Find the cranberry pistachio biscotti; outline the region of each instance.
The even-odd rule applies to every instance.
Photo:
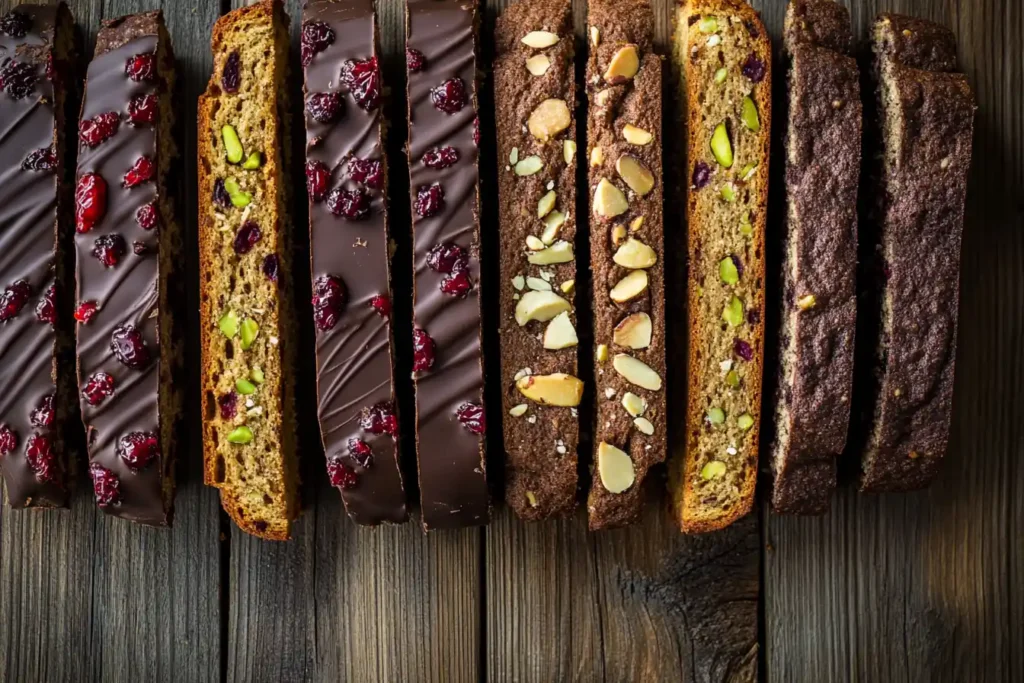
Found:
[[[288,58],[288,19],[279,0],[267,0],[230,12],[215,23],[212,41],[214,71],[205,94],[200,98],[198,111],[200,288],[203,426],[206,483],[220,489],[223,507],[242,530],[269,540],[286,540],[290,534],[290,523],[299,513],[293,374],[294,324],[290,286],[292,275],[287,159],[289,107],[286,82]]]
[[[685,532],[702,532],[723,528],[748,512],[753,504],[757,470],[763,358],[764,264],[771,101],[771,44],[757,13],[741,0],[691,0],[679,7],[672,60],[680,77],[687,142],[687,180],[689,349],[687,363],[688,391],[684,457],[674,459],[668,470],[675,518]]]

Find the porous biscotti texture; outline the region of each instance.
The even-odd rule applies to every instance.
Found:
[[[589,99],[587,145],[593,323],[596,348],[594,359],[595,394],[593,480],[587,503],[590,528],[594,530],[624,526],[637,520],[644,504],[644,483],[651,467],[665,460],[667,441],[664,272],[662,130],[662,59],[653,52],[654,13],[646,0],[592,0],[589,5],[588,26],[589,53],[585,82]]]
[[[723,528],[752,509],[756,481],[763,363],[764,260],[771,104],[771,45],[760,19],[750,6],[738,0],[691,0],[678,10],[673,58],[674,66],[681,73],[687,141],[688,300],[689,311],[688,390],[685,457],[675,459],[668,468],[674,515],[685,532],[703,532]]]
[[[955,38],[950,31],[931,22],[885,13],[876,20],[873,32],[874,72],[880,145],[876,210],[868,243],[876,247],[867,266],[879,322],[861,342],[874,356],[864,398],[873,405],[862,455],[862,490],[869,491],[911,490],[925,486],[934,478],[946,450],[951,416],[958,310],[960,249],[973,134],[974,98],[966,78],[955,70]]]
[[[229,13],[215,23],[212,40],[214,71],[205,94],[200,98],[198,124],[203,422],[206,483],[220,488],[223,507],[242,530],[272,541],[289,538],[290,524],[299,514],[294,395],[294,320],[290,294],[292,273],[287,163],[289,110],[286,82],[288,58],[288,19],[280,2],[267,0]]]
[[[507,8],[498,20],[495,35],[497,55],[494,62],[495,108],[499,163],[500,319],[504,443],[506,454],[506,501],[522,519],[539,520],[575,509],[577,481],[578,407],[584,389],[577,375],[578,336],[575,306],[576,146],[573,39],[571,5],[568,0],[523,0]]]
[[[819,514],[827,511],[836,483],[836,461],[845,446],[851,406],[856,311],[857,195],[861,156],[862,111],[857,63],[849,54],[852,38],[848,10],[832,0],[791,0],[786,13],[785,48],[789,62],[786,149],[786,179],[787,207],[779,339],[780,352],[771,462],[774,475],[773,508],[782,513]]]
[[[74,250],[71,242],[69,165],[65,164],[64,121],[75,115],[73,19],[65,4],[53,5],[20,5],[0,18],[0,157],[0,387],[0,466],[9,505],[14,508],[67,506],[69,471],[74,471],[71,442],[64,436],[79,429],[75,401],[74,340],[70,312]],[[47,71],[52,60],[52,79]]]

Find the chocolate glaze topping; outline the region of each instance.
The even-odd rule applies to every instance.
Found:
[[[319,123],[306,113],[307,160],[323,162],[331,171],[329,189],[360,190],[370,195],[371,212],[365,220],[351,221],[332,215],[326,201],[310,201],[311,266],[313,279],[329,274],[343,281],[347,300],[339,320],[331,330],[317,330],[318,411],[324,448],[329,462],[338,458],[356,473],[356,484],[350,488],[339,487],[348,514],[356,523],[372,525],[384,522],[404,522],[407,518],[406,500],[398,460],[396,436],[372,433],[359,427],[362,411],[385,401],[394,406],[390,318],[377,313],[370,301],[382,295],[390,302],[389,245],[385,207],[386,185],[376,188],[350,178],[349,163],[351,159],[384,161],[381,140],[381,114],[379,106],[368,111],[358,106],[339,77],[343,63],[376,58],[376,28],[372,0],[311,0],[304,9],[303,22],[324,22],[334,31],[335,39],[329,47],[315,55],[304,71],[307,99],[315,93],[338,92],[344,97],[340,117],[332,123]],[[350,456],[349,441],[359,439],[373,450],[369,461]]]
[[[55,246],[62,152],[57,133],[64,118],[55,108],[55,87],[47,76],[47,62],[54,48],[58,19],[58,6],[22,5],[13,10],[30,20],[28,33],[20,38],[0,32],[0,68],[11,65],[8,59],[30,67],[34,81],[30,93],[17,99],[8,88],[0,89],[0,294],[19,281],[27,283],[30,293],[19,313],[0,324],[0,430],[14,436],[14,449],[5,454],[0,433],[0,464],[10,505],[16,508],[33,506],[58,507],[67,505],[67,454],[60,434],[65,410],[59,410],[50,426],[33,425],[31,414],[45,397],[55,395],[58,345],[54,327],[37,319],[36,308],[55,281]],[[52,474],[33,471],[26,453],[30,439],[37,435],[49,441],[54,461]],[[21,165],[31,153],[52,147],[56,155],[53,170],[27,170]],[[64,332],[70,336],[70,326],[65,322]]]
[[[431,369],[414,373],[416,386],[418,463],[424,529],[461,527],[487,523],[489,514],[482,435],[474,434],[456,418],[456,411],[465,403],[483,405],[482,351],[480,341],[478,193],[478,155],[474,137],[476,114],[476,3],[459,0],[408,0],[407,5],[407,48],[423,54],[426,63],[421,70],[407,74],[410,130],[409,151],[412,199],[415,205],[417,189],[438,182],[444,191],[444,210],[426,219],[413,212],[414,269],[414,325],[428,333],[436,345],[436,359]],[[445,274],[433,271],[426,261],[432,247],[445,242],[455,243],[469,252],[468,274],[474,286],[462,300],[442,292],[439,287]],[[468,100],[463,108],[451,114],[436,108],[430,92],[449,79],[462,79]],[[459,153],[458,163],[443,169],[431,169],[420,161],[427,149],[452,145]]]

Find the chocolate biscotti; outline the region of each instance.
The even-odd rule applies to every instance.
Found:
[[[73,409],[76,383],[73,362],[73,328],[70,320],[72,244],[65,158],[64,121],[74,103],[74,90],[69,67],[74,56],[73,20],[65,5],[21,5],[0,17],[0,387],[0,466],[9,504],[14,508],[67,506],[70,447],[64,436],[66,429],[74,429],[78,420]]]
[[[395,409],[390,314],[390,250],[386,211],[386,168],[382,145],[381,80],[377,60],[376,22],[372,0],[310,0],[303,10],[302,61],[305,72],[306,176],[309,200],[314,319],[317,332],[318,411],[330,482],[339,489],[350,517],[360,525],[404,521],[407,517],[405,493],[398,461],[398,425]]]
[[[506,501],[522,519],[536,520],[571,511],[575,507],[577,481],[578,407],[583,394],[583,382],[577,378],[577,322],[575,309],[576,155],[574,56],[571,4],[568,0],[522,0],[504,10],[495,29],[496,56],[494,64],[495,106],[499,164],[500,304],[501,367],[506,463]]]
[[[788,6],[785,24],[785,50],[789,61],[786,148],[787,209],[779,341],[780,352],[771,462],[774,475],[773,508],[782,513],[818,514],[827,511],[836,483],[836,462],[845,445],[851,405],[856,314],[857,196],[861,156],[862,111],[857,63],[849,54],[853,42],[848,9],[831,0],[792,0]]]
[[[876,323],[862,327],[861,346],[874,356],[864,364],[866,381],[856,400],[866,401],[873,407],[862,432],[868,436],[862,451],[863,491],[907,490],[923,487],[932,480],[946,451],[951,414],[958,313],[960,249],[966,189],[973,137],[974,98],[966,78],[956,71],[956,39],[948,29],[923,20],[883,13],[874,24],[872,40],[881,162],[871,194],[878,200],[865,243],[873,247],[864,259],[872,309],[880,313]]]
[[[97,504],[109,514],[152,525],[169,525],[173,498],[176,428],[181,415],[180,376],[184,334],[176,325],[175,307],[183,300],[179,274],[182,243],[169,194],[168,171],[178,151],[172,136],[175,60],[161,12],[154,11],[107,21],[98,34],[94,59],[89,65],[80,121],[76,196],[76,238],[78,300],[76,305],[78,369],[82,416],[86,425],[91,475]]]
[[[674,459],[668,470],[675,517],[685,532],[702,532],[723,528],[751,510],[756,482],[763,360],[764,264],[771,95],[771,45],[762,23],[752,8],[741,0],[691,0],[678,9],[673,55],[674,67],[681,75],[688,146],[686,169],[687,179],[689,348],[687,365],[688,391],[684,457]]]
[[[282,540],[289,538],[291,521],[299,515],[294,395],[294,315],[291,302],[292,263],[287,170],[289,104],[287,78],[289,20],[279,0],[267,0],[225,14],[215,25],[212,38],[214,72],[198,107],[200,290],[203,426],[206,483],[220,489],[223,507],[242,530],[267,539]]]
[[[409,0],[406,5],[410,186],[413,221],[414,268],[413,337],[413,371],[416,399],[416,430],[423,529],[466,527],[488,522],[489,501],[485,469],[485,424],[481,336],[479,236],[477,78],[477,4],[460,0]]]
[[[589,5],[589,54],[585,81],[589,100],[587,146],[591,223],[590,239],[595,356],[594,477],[588,500],[589,527],[599,529],[621,526],[637,520],[644,502],[643,484],[651,467],[665,460],[667,439],[664,275],[661,60],[653,51],[653,13],[647,0],[592,0]]]

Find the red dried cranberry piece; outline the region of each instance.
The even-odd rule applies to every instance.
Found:
[[[154,203],[150,203],[139,208],[136,213],[135,218],[138,225],[144,230],[151,230],[156,227],[158,220],[158,215],[156,207]]]
[[[444,210],[445,206],[443,189],[439,183],[434,183],[428,186],[422,186],[417,189],[417,194],[414,206],[416,213],[422,217],[428,217],[433,216]]]
[[[230,420],[237,416],[237,404],[238,396],[235,391],[231,391],[226,394],[219,396],[217,400],[219,407],[221,418],[225,420]]]
[[[246,221],[240,228],[234,239],[233,246],[235,253],[239,255],[247,254],[260,239],[262,235],[258,225],[252,221]]]
[[[330,483],[334,486],[344,490],[349,490],[353,488],[357,485],[358,481],[357,475],[353,469],[339,458],[328,458],[327,465],[327,469]]]
[[[754,325],[758,324],[760,321],[760,314],[758,310],[754,309],[750,309],[747,313],[747,320],[749,324]]]
[[[123,186],[127,188],[132,188],[137,186],[152,179],[155,171],[155,165],[149,157],[145,156],[141,156],[136,161],[130,170],[125,173],[123,181]]]
[[[232,204],[231,203],[230,196],[226,190],[224,179],[218,178],[214,181],[212,197],[214,203],[223,208],[230,208]]]
[[[479,125],[479,118],[478,116],[474,119],[473,128],[473,136],[472,138],[475,146],[479,147],[480,138]]]
[[[74,313],[75,319],[79,322],[85,324],[89,323],[92,318],[98,310],[98,304],[94,301],[84,301],[78,305]]]
[[[117,453],[132,471],[136,473],[146,468],[151,461],[159,455],[159,445],[157,435],[153,432],[132,431],[118,440]]]
[[[484,433],[486,428],[486,422],[484,409],[481,405],[474,403],[466,402],[459,406],[456,412],[456,417],[463,425],[467,430],[474,434],[479,435]]]
[[[317,202],[321,201],[326,197],[327,189],[331,174],[330,169],[322,161],[307,160],[305,168],[305,173],[307,185],[307,190],[313,202]]]
[[[759,32],[757,28],[752,21],[747,20],[743,22],[746,27],[751,38],[756,39],[759,37]]]
[[[364,469],[368,468],[372,465],[373,457],[372,448],[364,440],[357,438],[353,438],[348,441],[348,447],[349,455],[354,462]]]
[[[359,423],[362,429],[373,434],[387,434],[393,436],[397,435],[398,427],[397,417],[391,402],[383,401],[361,411]]]
[[[0,456],[3,456],[13,452],[17,445],[17,435],[7,424],[0,424]]]
[[[341,112],[342,106],[342,101],[341,96],[337,93],[313,93],[308,98],[306,102],[306,111],[313,120],[320,123],[330,123],[337,120]]]
[[[422,52],[411,48],[406,48],[407,68],[410,73],[416,73],[422,71],[426,65],[426,59]]]
[[[30,413],[30,422],[35,426],[39,428],[45,428],[51,426],[54,420],[54,394],[48,394],[42,398],[38,406]]]
[[[736,254],[731,254],[730,257],[737,271],[738,276],[743,276],[744,268],[741,260]]]
[[[413,361],[413,371],[426,371],[431,369],[434,365],[436,354],[436,345],[434,341],[427,332],[419,328],[415,328],[413,334],[413,348],[414,352]]]
[[[135,55],[127,60],[125,66],[125,72],[131,80],[138,82],[153,82],[156,78],[156,62],[155,53],[151,52]]]
[[[709,184],[711,176],[711,169],[709,165],[702,161],[696,162],[692,176],[691,185],[697,190],[701,189]]]
[[[437,109],[448,114],[453,114],[463,109],[467,102],[467,98],[464,84],[461,78],[455,77],[445,81],[440,85],[432,89],[430,94],[432,102]]]
[[[15,38],[22,38],[27,34],[31,27],[31,18],[24,13],[11,10],[2,17],[0,17],[0,32],[4,33]]]
[[[8,286],[0,296],[0,322],[6,322],[12,319],[18,315],[28,300],[31,295],[31,288],[27,281],[23,280],[19,280]]]
[[[380,97],[380,77],[376,57],[371,57],[364,60],[349,60],[342,65],[340,76],[341,82],[348,87],[358,106],[367,111],[373,110],[378,106]]]
[[[93,173],[86,173],[79,178],[76,189],[76,232],[85,233],[92,229],[97,222],[105,215],[107,207],[107,183],[100,175]]]
[[[22,161],[22,169],[32,171],[51,171],[55,169],[57,164],[57,158],[52,148],[44,148],[33,151]]]
[[[110,234],[100,236],[95,240],[92,253],[105,267],[110,268],[115,267],[126,252],[127,248],[124,239],[118,234]]]
[[[56,323],[55,285],[51,285],[38,303],[35,310],[36,316],[40,322],[52,325]]]
[[[766,77],[766,68],[764,63],[755,53],[751,52],[741,67],[741,73],[755,83],[761,82]]]
[[[360,189],[349,190],[341,188],[336,188],[328,195],[327,205],[330,212],[334,215],[353,221],[365,219],[369,216],[370,208],[370,197]]]
[[[32,64],[18,62],[7,57],[0,66],[0,89],[16,100],[22,99],[32,93],[36,81],[35,68]]]
[[[132,324],[124,323],[115,328],[111,336],[110,348],[120,362],[129,368],[138,369],[148,364],[150,359],[150,353],[141,331]]]
[[[52,450],[51,444],[48,438],[34,433],[26,442],[26,461],[29,468],[41,483],[51,482],[57,480],[58,467],[55,455]]]
[[[156,123],[158,112],[158,98],[155,94],[136,95],[129,101],[128,110],[130,122],[135,125],[152,124]]]
[[[91,119],[85,119],[80,122],[80,138],[89,148],[94,148],[111,137],[117,132],[120,122],[119,115],[115,112],[108,112],[97,115]]]
[[[468,253],[457,244],[446,242],[434,246],[428,253],[427,258],[427,263],[434,271],[447,274],[452,272],[464,270],[468,263]]]
[[[340,318],[345,301],[345,287],[339,278],[329,275],[321,275],[314,280],[312,302],[314,310],[314,317],[316,325],[319,330],[326,331],[334,328]]]
[[[753,350],[749,343],[739,338],[735,338],[734,341],[733,349],[736,354],[745,361],[751,361],[753,358]]]
[[[381,294],[375,296],[370,299],[370,305],[380,317],[386,320],[389,320],[391,312],[391,303],[390,298],[386,295]]]
[[[269,254],[264,259],[261,267],[261,271],[267,279],[273,282],[277,282],[279,277],[279,257],[275,254]]]
[[[98,372],[89,378],[82,392],[83,396],[88,403],[93,406],[97,406],[114,393],[115,383],[114,378],[110,375],[104,372]]]
[[[428,167],[434,169],[441,169],[449,167],[455,164],[459,159],[459,153],[454,147],[448,146],[443,147],[434,147],[427,150],[421,158],[422,163]]]
[[[323,22],[306,22],[302,27],[301,38],[301,62],[303,67],[308,66],[312,61],[316,54],[323,51],[334,42],[335,38],[334,32],[329,25]]]
[[[104,507],[113,506],[119,504],[121,499],[120,482],[114,473],[110,470],[96,463],[90,464],[90,473],[93,483],[95,498],[99,507]]]
[[[348,174],[351,179],[373,189],[381,190],[383,183],[383,166],[380,160],[372,159],[365,160],[356,158],[351,158],[348,164]]]
[[[54,83],[58,83],[59,75],[52,51],[47,55],[46,74],[48,80]]]
[[[472,288],[473,283],[468,273],[464,270],[460,270],[450,275],[445,276],[440,283],[440,290],[444,293],[459,298],[464,298]]]
[[[225,92],[231,93],[235,93],[239,90],[241,78],[240,65],[240,57],[237,51],[234,51],[228,55],[222,72],[221,85]]]

